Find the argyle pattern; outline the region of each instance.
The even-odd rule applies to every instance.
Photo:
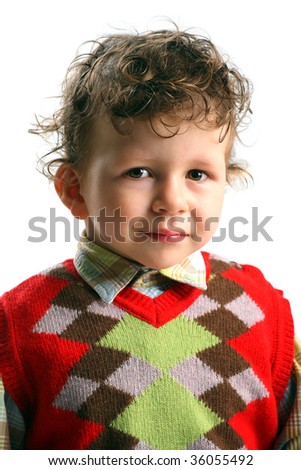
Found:
[[[208,282],[207,289],[184,311],[158,328],[132,315],[115,303],[110,305],[102,303],[92,290],[82,290],[80,309],[73,303],[79,288],[73,281],[60,291],[52,301],[50,307],[33,328],[33,333],[56,335],[62,339],[89,344],[89,348],[69,370],[68,377],[52,404],[54,409],[74,413],[81,419],[99,424],[101,431],[89,445],[89,449],[245,449],[244,441],[231,425],[231,419],[254,402],[269,397],[268,389],[247,360],[231,346],[231,340],[247,334],[253,326],[265,320],[264,313],[239,284],[221,275],[230,268],[240,270],[239,266],[211,256],[210,262],[212,274]],[[62,267],[49,275],[69,278],[69,274]]]

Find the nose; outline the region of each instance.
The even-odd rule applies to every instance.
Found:
[[[187,212],[189,209],[189,205],[187,191],[183,184],[172,178],[168,178],[161,181],[157,184],[156,191],[152,204],[152,208],[154,212],[169,215],[173,215]]]

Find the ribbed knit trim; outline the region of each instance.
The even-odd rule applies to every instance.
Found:
[[[180,313],[186,309],[202,294],[202,290],[186,284],[176,283],[170,289],[153,299],[129,287],[125,287],[120,294],[118,294],[114,300],[114,304],[136,317],[158,328],[173,319],[177,317]],[[206,269],[206,282],[208,281],[211,273],[208,253],[203,253]]]
[[[5,310],[11,311],[13,307],[13,300],[8,292],[3,295],[2,302],[0,299],[0,362],[3,368],[0,372],[5,377],[3,385],[9,389],[11,397],[20,405],[21,411],[25,412],[25,409],[21,407],[21,404],[24,403],[24,398],[26,395],[29,402],[32,395],[30,385],[30,377],[28,377],[24,368],[16,340],[18,336],[15,331],[15,325],[9,322],[6,316]]]
[[[286,299],[282,299],[281,305],[282,307],[281,311],[279,311],[280,302],[279,301],[275,307],[278,311],[278,323],[276,329],[276,335],[277,343],[275,346],[275,352],[272,371],[274,379],[273,382],[274,386],[273,387],[277,403],[279,403],[283,396],[292,370],[294,355],[294,344],[292,340],[294,337],[294,326],[292,317],[290,314],[290,308],[289,303]],[[282,297],[281,293],[278,294]]]
[[[202,292],[201,290],[187,285],[175,285],[155,299],[152,299],[129,287],[123,288],[122,295],[118,294],[113,303],[126,311],[136,317],[151,324],[156,327],[160,327],[169,321],[175,318],[184,310],[192,304]]]

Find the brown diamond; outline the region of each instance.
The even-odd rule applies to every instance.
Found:
[[[246,324],[228,310],[223,307],[221,307],[216,310],[210,312],[202,316],[197,317],[195,320],[197,323],[205,327],[209,331],[222,339],[231,339],[237,337],[249,330]]]
[[[96,381],[102,382],[115,371],[123,363],[130,357],[130,354],[118,351],[97,346],[95,346],[85,354],[75,365],[70,372],[70,374]]]
[[[205,437],[215,444],[219,449],[229,450],[242,449],[244,446],[244,442],[236,432],[226,423],[223,423],[218,426],[214,427],[211,431],[206,434]]]
[[[86,342],[90,344],[93,344],[100,339],[117,324],[119,320],[106,316],[99,315],[86,311],[79,315],[75,321],[71,323],[68,327],[60,336],[61,337],[75,341]]]
[[[250,364],[230,346],[223,342],[213,347],[197,353],[197,357],[224,378],[228,378],[248,368]]]
[[[85,310],[85,306],[87,306],[100,297],[96,293],[96,292],[91,289],[84,289],[82,285],[77,283],[72,283],[64,288],[57,296],[53,299],[52,304],[63,308],[78,309],[79,302],[81,306],[81,311]]]
[[[228,382],[224,381],[223,383],[219,384],[203,394],[198,398],[203,402],[212,410],[221,417],[225,420],[227,420],[231,417],[238,412],[246,408],[246,404]]]
[[[232,301],[239,296],[244,292],[242,287],[233,281],[232,281],[221,276],[216,276],[209,282],[207,287],[206,294],[207,296],[216,300],[221,304],[226,304]]]
[[[210,258],[210,260],[211,272],[214,274],[221,274],[231,268],[231,263],[224,261],[220,259],[214,258]]]
[[[127,434],[109,427],[106,427],[102,432],[97,438],[97,439],[92,442],[88,448],[90,450],[97,450],[101,449],[106,450],[127,450],[134,449],[137,444],[138,444],[139,440]]]
[[[133,399],[132,396],[122,391],[104,384],[102,384],[86,401],[81,407],[77,413],[79,417],[108,426],[111,421],[115,419],[117,415],[123,411],[125,407],[129,405]]]

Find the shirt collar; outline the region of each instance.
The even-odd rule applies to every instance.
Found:
[[[89,240],[84,232],[81,236],[78,246],[74,261],[75,268],[79,274],[100,296],[104,302],[111,303],[119,292],[134,279],[145,274],[150,268],[123,257]],[[158,270],[162,275],[175,281],[184,283],[203,290],[206,290],[206,266],[201,252],[198,250],[187,257],[180,263],[173,266]]]

